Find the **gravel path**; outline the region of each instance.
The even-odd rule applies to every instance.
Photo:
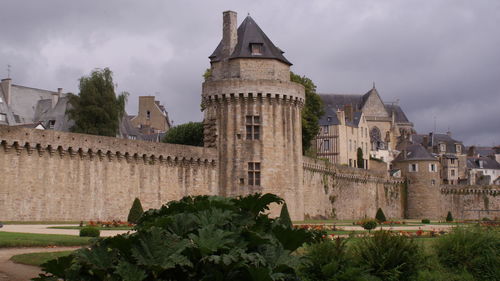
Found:
[[[0,281],[27,281],[34,277],[37,277],[41,272],[39,267],[14,263],[15,262],[10,261],[10,258],[15,255],[36,252],[51,252],[73,250],[80,248],[81,247],[61,247],[49,248],[45,247],[43,248],[4,248],[0,249]]]
[[[52,229],[48,227],[65,226],[78,226],[76,225],[21,225],[17,225],[11,224],[13,225],[4,225],[0,230],[0,231],[11,232],[31,233],[44,234],[58,234],[75,235],[79,235],[79,230],[75,229]],[[127,232],[127,230],[101,230],[101,237],[113,236],[118,234],[122,234]]]

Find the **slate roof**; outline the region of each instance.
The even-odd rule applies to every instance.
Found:
[[[423,134],[416,134],[412,135],[412,139],[413,143],[423,144],[423,140],[424,136],[428,136],[428,141],[427,146],[431,147],[433,142],[435,148],[439,143],[445,143],[446,145],[446,153],[457,153],[455,144],[457,144],[461,145],[461,149],[462,153],[465,153],[465,148],[462,143],[461,141],[457,141],[447,134],[436,133],[432,133],[432,135],[428,134],[429,135]]]
[[[52,109],[52,99],[47,99],[39,100],[36,105],[33,121],[36,122],[40,122],[45,128],[60,131],[64,131],[68,132],[73,125],[74,125],[74,121],[70,120],[69,119],[66,114],[66,110],[69,108],[68,97],[66,96],[60,96],[57,103]],[[50,128],[49,122],[52,120],[56,121],[55,122],[54,127]]]
[[[487,156],[495,155],[496,153],[495,149],[492,147],[491,147],[472,146],[468,147],[467,146],[467,151],[470,151],[472,148],[475,155],[473,156],[477,156],[477,155],[486,157]]]
[[[467,168],[474,169],[495,169],[500,170],[500,163],[499,163],[494,159],[487,157],[467,157]],[[480,161],[484,162],[482,168],[480,168]]]
[[[34,121],[33,116],[34,118],[37,102],[40,100],[47,99],[51,99],[53,93],[57,93],[57,92],[16,85],[13,84],[11,87],[11,98],[12,100],[10,106],[14,114],[19,116],[19,123],[33,123]]]
[[[233,52],[230,56],[229,59],[243,58],[276,59],[289,65],[293,65],[283,55],[284,52],[273,44],[272,42],[251,17],[247,16],[240,25],[237,31],[238,41]],[[221,41],[213,53],[209,57],[212,63],[223,59],[222,51],[223,47]],[[262,54],[258,55],[252,55],[250,47],[250,43],[258,43],[262,44]]]
[[[355,95],[335,94],[318,94],[322,100],[324,104],[325,108],[331,108],[335,110],[342,110],[344,107],[344,105],[352,105],[354,110],[361,110],[364,103],[365,99],[363,99],[363,95]]]
[[[394,112],[395,116],[395,121],[398,123],[410,123],[410,122],[405,114],[399,105],[391,104],[385,104],[385,107],[388,112],[392,115],[392,112]]]
[[[320,118],[318,122],[320,126],[339,125],[340,123],[337,116],[336,111],[329,107],[325,107],[325,114]]]
[[[418,144],[413,144],[406,146],[404,150],[402,150],[400,154],[396,157],[394,161],[399,161],[420,160],[437,160],[434,156],[425,149],[422,145]]]

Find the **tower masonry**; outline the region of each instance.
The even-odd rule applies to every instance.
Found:
[[[394,168],[401,170],[401,175],[407,179],[407,196],[406,217],[414,219],[428,218],[429,219],[437,219],[440,215],[439,209],[440,205],[440,164],[438,159],[433,156],[420,144],[412,144],[405,147],[393,162]]]
[[[226,11],[223,15],[223,38],[210,57],[210,75],[202,85],[202,107],[204,108],[205,146],[216,148],[218,152],[219,186],[222,196],[234,196],[250,194],[256,192],[277,194],[286,200],[292,219],[304,219],[303,190],[303,168],[301,126],[301,110],[305,101],[304,86],[290,81],[290,63],[283,55],[283,51],[276,47],[250,16],[245,17],[238,29],[236,12]],[[271,214],[278,214],[280,210],[276,207],[271,209]]]

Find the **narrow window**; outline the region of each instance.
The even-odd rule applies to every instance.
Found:
[[[329,127],[327,126],[323,126],[323,131],[325,135],[329,133]]]
[[[259,140],[260,138],[260,125],[261,123],[260,116],[256,116],[248,115],[245,120],[246,120],[246,139],[249,140]]]
[[[416,164],[410,164],[409,167],[409,172],[417,172],[418,170],[418,165]]]
[[[433,178],[431,181],[431,185],[433,185],[434,186],[436,182],[435,181]]]
[[[151,112],[149,110],[146,112],[146,116],[147,120],[150,120],[151,116]]]
[[[436,172],[436,165],[434,164],[429,164],[429,171],[432,172]]]
[[[252,186],[260,186],[261,179],[260,174],[260,162],[248,162],[248,184]]]
[[[461,146],[460,145],[456,145],[456,152],[460,154],[461,152]]]
[[[455,171],[456,170],[452,169],[450,171],[452,177],[455,176]]]
[[[325,151],[329,151],[330,149],[330,143],[328,139],[326,140],[324,140],[324,149]]]
[[[352,159],[349,159],[349,167],[352,167]]]

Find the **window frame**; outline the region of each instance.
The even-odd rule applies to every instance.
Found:
[[[250,186],[261,186],[261,171],[262,167],[260,162],[248,162],[247,165],[247,184]]]
[[[245,139],[248,140],[260,140],[261,132],[260,130],[261,126],[261,116],[259,115],[245,115],[245,135],[246,135]]]

